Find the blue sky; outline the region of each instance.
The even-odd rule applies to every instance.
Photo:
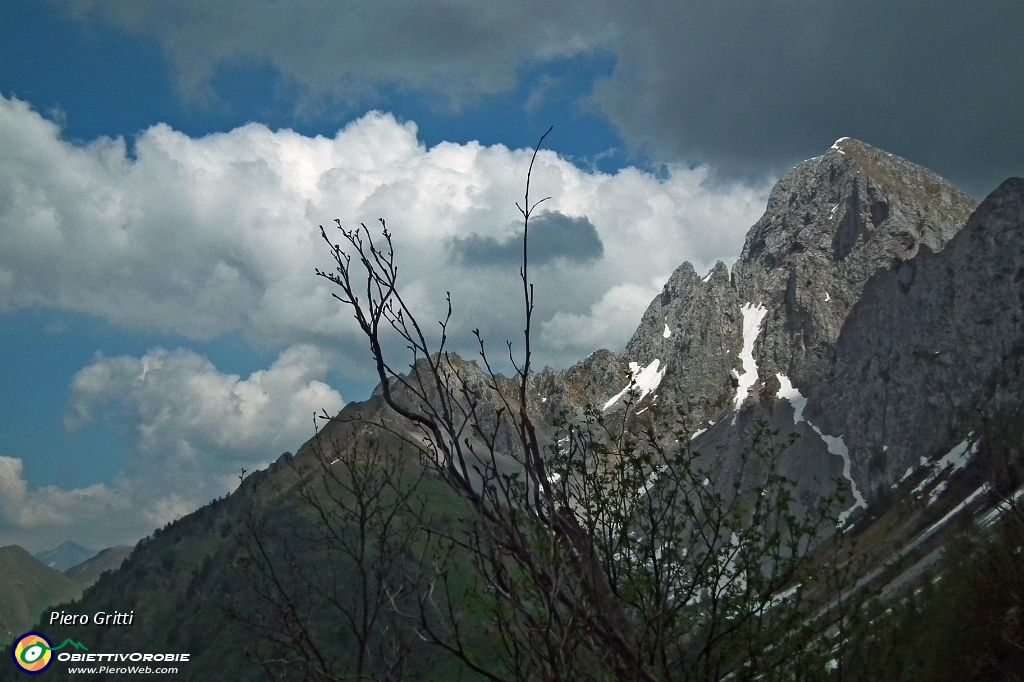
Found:
[[[386,217],[398,244],[407,296],[430,319],[450,289],[456,306],[456,348],[470,350],[469,329],[479,325],[496,348],[520,333],[516,301],[507,299],[517,269],[506,261],[530,148],[547,126],[555,126],[539,162],[535,190],[552,196],[538,232],[538,351],[541,362],[564,367],[602,346],[621,350],[645,308],[675,267],[688,259],[700,270],[735,259],[773,181],[800,160],[822,153],[840,135],[856,137],[934,169],[979,198],[1021,167],[1024,135],[1016,117],[1024,98],[1024,75],[1018,43],[1024,21],[1019,4],[796,2],[625,5],[594,0],[570,3],[334,3],[327,1],[8,0],[0,7],[0,541],[41,550],[69,538],[96,548],[133,540],[231,489],[241,468],[254,469],[297,447],[312,434],[311,412],[365,398],[374,385],[364,343],[312,269],[330,265],[316,228],[339,217],[347,226]]]

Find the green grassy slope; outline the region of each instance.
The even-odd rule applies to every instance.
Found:
[[[229,613],[233,610],[257,615],[263,607],[254,597],[252,584],[244,569],[249,531],[245,523],[249,513],[266,520],[274,561],[285,561],[287,547],[294,547],[295,538],[307,533],[315,517],[298,496],[302,480],[320,480],[320,465],[307,443],[296,456],[285,455],[268,469],[249,475],[236,491],[171,524],[139,542],[119,570],[103,574],[77,604],[60,607],[72,613],[135,612],[131,627],[74,626],[53,628],[40,621],[36,628],[56,643],[70,637],[96,652],[189,653],[192,659],[179,667],[179,680],[266,680],[266,673],[246,654],[255,646],[255,637]],[[318,616],[318,628],[332,652],[343,658],[351,644],[336,612]],[[461,504],[451,491],[434,479],[427,478],[424,491],[435,518],[449,517]],[[351,424],[334,424],[324,430],[344,445],[358,438],[359,429]],[[367,404],[347,406],[343,416],[377,410],[377,399]],[[0,664],[0,680],[19,679],[13,667]],[[56,663],[46,674],[48,679],[70,678]],[[83,682],[91,677],[79,674],[72,677]],[[10,656],[9,652],[0,652],[0,659]],[[344,574],[346,566],[337,567]]]
[[[15,637],[30,629],[39,618],[44,609],[79,597],[84,589],[84,585],[43,564],[32,556],[29,552],[18,546],[0,547],[0,643],[6,647]]]

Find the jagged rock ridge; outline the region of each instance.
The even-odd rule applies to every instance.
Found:
[[[801,390],[821,380],[844,321],[868,278],[876,271],[913,257],[923,245],[938,252],[959,229],[976,206],[973,200],[932,172],[858,141],[843,138],[824,155],[800,164],[771,191],[765,215],[749,230],[741,257],[730,275],[722,262],[702,279],[687,262],[672,274],[661,295],[652,302],[623,355],[644,365],[659,357],[667,368],[661,402],[675,404],[700,425],[730,407],[736,383],[729,374],[744,372],[738,354],[743,348],[743,305],[765,307],[754,358],[762,381],[782,372]]]
[[[534,383],[548,416],[589,403],[601,407],[629,382],[631,375],[658,362],[660,386],[632,409],[671,419],[683,416],[694,430],[706,430],[693,444],[723,471],[748,443],[758,419],[802,437],[789,455],[787,470],[809,494],[827,494],[836,478],[846,478],[852,490],[850,513],[866,507],[922,462],[932,460],[962,441],[979,420],[968,415],[993,391],[984,388],[999,382],[1014,387],[1014,378],[1000,375],[1008,357],[1022,348],[1020,270],[1024,257],[1015,239],[1014,180],[1003,185],[961,231],[977,204],[955,187],[929,170],[855,140],[843,138],[823,155],[800,164],[772,189],[765,215],[749,230],[742,255],[731,271],[721,262],[703,277],[688,263],[681,264],[649,307],[622,356],[601,350],[566,372],[545,371]],[[1018,401],[1007,388],[1003,403]],[[621,401],[607,409],[621,411]]]

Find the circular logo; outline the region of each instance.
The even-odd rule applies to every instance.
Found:
[[[15,665],[25,672],[32,674],[37,674],[45,670],[51,664],[53,656],[51,649],[53,644],[42,634],[35,632],[28,632],[17,639],[11,651]]]

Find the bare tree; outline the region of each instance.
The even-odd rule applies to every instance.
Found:
[[[779,475],[776,462],[785,445],[762,429],[733,478],[713,482],[689,447],[689,434],[668,425],[642,430],[631,416],[632,399],[614,425],[592,408],[581,418],[563,418],[555,442],[545,449],[531,411],[533,288],[529,275],[530,218],[543,199],[531,201],[530,184],[537,155],[550,128],[533,151],[520,210],[523,221],[523,257],[520,271],[525,317],[521,357],[507,344],[513,379],[502,378],[490,363],[480,331],[474,330],[482,372],[447,351],[451,299],[435,346],[401,295],[393,238],[382,219],[379,237],[364,226],[349,231],[338,222],[339,243],[320,228],[336,263],[335,271],[316,273],[339,287],[333,296],[350,309],[370,345],[385,403],[401,419],[378,423],[420,450],[421,460],[468,503],[473,515],[464,527],[452,533],[426,529],[449,556],[468,556],[481,589],[464,596],[488,614],[486,656],[467,631],[469,603],[453,600],[453,564],[443,563],[418,575],[417,611],[398,609],[414,620],[418,633],[451,653],[479,675],[491,680],[718,680],[729,674],[737,678],[780,679],[793,674],[794,652],[806,652],[822,641],[802,602],[816,583],[809,551],[832,518],[830,500],[815,510],[795,510],[791,483]],[[385,351],[387,334],[397,334],[412,355],[404,374]]]

